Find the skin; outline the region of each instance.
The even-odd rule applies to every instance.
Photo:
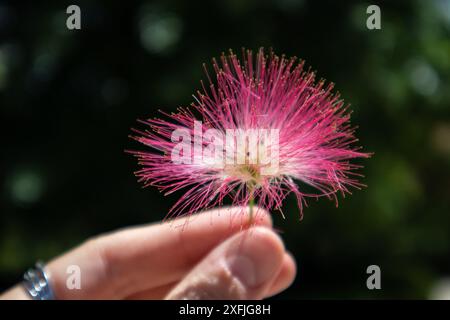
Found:
[[[260,208],[254,208],[254,216],[250,225],[248,208],[229,207],[205,212],[195,215],[166,222],[124,229],[90,239],[79,246],[47,263],[46,272],[50,274],[52,287],[57,299],[262,299],[276,294],[286,289],[293,282],[296,272],[296,265],[292,256],[285,250],[282,240],[273,230],[270,215]],[[66,270],[69,265],[78,265],[81,271],[81,290],[69,290],[66,286],[67,276]],[[30,299],[20,284],[1,294],[0,299]]]

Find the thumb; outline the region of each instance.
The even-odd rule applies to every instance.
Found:
[[[263,299],[281,268],[285,251],[281,239],[270,229],[262,227],[255,227],[239,233],[228,239],[212,251],[167,295],[166,299]]]

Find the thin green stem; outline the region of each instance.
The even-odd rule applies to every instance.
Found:
[[[255,201],[253,193],[253,188],[250,189],[249,207],[249,223],[250,225],[253,224],[254,215],[253,214],[254,209]]]

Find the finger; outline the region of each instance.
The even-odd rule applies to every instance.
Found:
[[[154,288],[133,294],[125,298],[127,300],[160,300],[164,298],[178,283],[179,282],[174,282],[169,284],[168,284],[155,288]]]
[[[255,227],[239,233],[228,239],[209,254],[167,295],[166,299],[262,299],[264,295],[280,270],[284,255],[284,247],[280,238],[270,229],[262,227]]]
[[[269,297],[277,294],[289,287],[295,278],[296,270],[296,266],[295,262],[293,258],[289,253],[285,253],[284,256],[282,265],[280,270],[274,281],[268,291],[265,297]],[[177,281],[169,284],[143,291],[132,295],[125,299],[132,300],[151,300],[162,299],[177,285]]]
[[[288,253],[285,253],[283,260],[282,266],[278,274],[267,293],[265,296],[267,298],[278,294],[286,289],[291,285],[294,280],[296,276],[296,264],[294,259],[292,255]]]
[[[31,300],[31,296],[27,293],[22,285],[16,285],[0,295],[0,300]]]
[[[242,207],[227,207],[210,211],[163,223],[154,224],[147,226],[130,228],[102,236],[79,247],[49,263],[47,268],[52,275],[56,296],[61,299],[69,298],[94,299],[110,299],[123,298],[137,292],[151,288],[166,285],[180,279],[205,255],[218,244],[231,235],[248,226],[249,222],[248,208]],[[82,272],[81,283],[81,290],[68,290],[66,284],[67,278],[66,267],[76,264]],[[269,214],[260,208],[256,208],[253,223],[257,225],[271,226],[271,220]]]

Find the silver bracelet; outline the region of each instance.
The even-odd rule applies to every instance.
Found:
[[[50,282],[50,278],[46,273],[44,269],[44,265],[42,262],[38,261],[35,266],[35,268],[31,268],[24,274],[23,279],[23,285],[26,290],[33,300],[54,300],[55,298]]]

